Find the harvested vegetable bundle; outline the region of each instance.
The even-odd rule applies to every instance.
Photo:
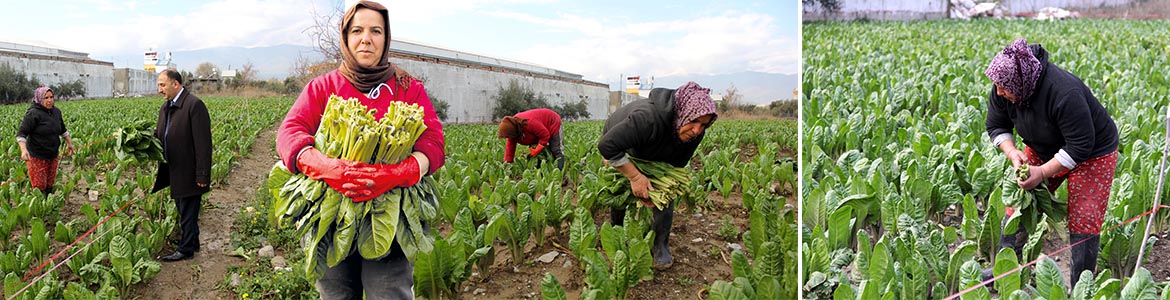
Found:
[[[279,227],[295,224],[302,234],[302,243],[306,256],[306,272],[310,277],[322,275],[327,267],[335,266],[357,250],[365,259],[376,260],[389,254],[392,245],[396,240],[409,260],[414,261],[418,251],[430,251],[434,239],[426,234],[425,221],[437,218],[436,193],[429,175],[414,186],[394,189],[370,201],[355,203],[323,182],[311,179],[303,174],[292,175],[282,163],[277,162],[270,173],[268,187],[273,196],[270,220]],[[411,154],[414,144],[426,128],[423,122],[423,108],[415,104],[393,102],[381,120],[375,120],[374,110],[369,110],[356,99],[344,99],[332,94],[327,104],[318,131],[314,137],[317,148],[327,156],[351,161],[381,164],[391,164],[400,162]]]
[[[140,164],[153,160],[154,161],[165,162],[161,143],[158,139],[154,137],[153,122],[146,120],[140,120],[126,127],[117,129],[114,134],[115,140],[115,152],[119,160],[133,160]]]
[[[644,160],[630,156],[629,160],[642,173],[649,179],[654,190],[649,192],[650,199],[659,210],[666,208],[670,202],[686,196],[691,182],[691,173],[685,168],[672,167],[669,163]],[[598,176],[602,184],[595,198],[598,204],[610,207],[624,207],[635,204],[639,201],[632,193],[629,181],[623,174],[613,168],[609,169]]]
[[[1004,233],[1015,233],[1020,227],[1033,233],[1040,218],[1040,213],[1048,216],[1050,221],[1057,222],[1065,219],[1067,214],[1068,206],[1067,200],[1057,198],[1047,189],[1047,180],[1041,180],[1040,184],[1031,190],[1026,190],[1019,187],[1017,181],[1028,179],[1030,166],[1025,164],[1018,169],[1008,168],[1001,186],[1003,190],[1002,197],[1005,206],[1013,207],[1015,211],[1009,218]]]

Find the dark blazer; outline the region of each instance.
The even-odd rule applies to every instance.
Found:
[[[682,142],[673,124],[675,119],[673,89],[656,88],[651,91],[649,98],[635,101],[620,108],[607,119],[598,146],[599,153],[607,160],[617,160],[628,154],[640,159],[669,163],[675,167],[685,167],[690,161],[699,144],[705,136],[705,132],[687,142]]]
[[[173,105],[168,98],[159,111],[155,135],[163,144],[165,163],[160,163],[153,191],[156,192],[168,186],[172,187],[169,194],[173,198],[182,198],[200,195],[210,190],[210,172],[212,164],[212,145],[210,120],[207,108],[201,100],[184,89],[180,93],[177,100]],[[196,183],[208,184],[208,187],[198,187]],[[168,120],[170,129],[167,130]]]

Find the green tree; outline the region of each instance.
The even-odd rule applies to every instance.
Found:
[[[565,103],[556,106],[551,109],[558,113],[562,118],[562,119],[570,121],[582,119],[588,119],[590,115],[586,101],[583,99],[575,103]]]
[[[0,66],[0,104],[9,104],[22,102],[31,99],[36,88],[41,85],[39,81],[26,75],[24,72],[18,70],[6,63]]]
[[[71,82],[64,82],[53,85],[51,87],[54,92],[54,96],[59,99],[71,99],[84,97],[86,93],[86,86],[82,80],[78,79]]]
[[[538,95],[530,88],[521,86],[516,79],[511,80],[506,88],[501,87],[497,95],[493,97],[495,103],[492,116],[494,120],[498,120],[505,116],[510,116],[523,111],[535,108],[545,107],[549,107],[547,100],[542,95]]]

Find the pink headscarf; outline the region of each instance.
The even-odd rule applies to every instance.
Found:
[[[1002,87],[1017,98],[1021,102],[1029,98],[1032,94],[1041,73],[1042,66],[1039,60],[1035,57],[1024,38],[1019,38],[994,57],[985,73],[992,81]]]
[[[47,93],[52,91],[51,87],[43,86],[36,89],[34,93],[34,96],[32,100],[32,104],[42,106],[42,102],[47,94]]]
[[[675,113],[674,128],[676,132],[684,125],[701,117],[707,115],[713,115],[717,117],[715,104],[710,96],[710,89],[702,87],[694,82],[688,82],[677,89],[673,97],[675,102],[673,108]]]

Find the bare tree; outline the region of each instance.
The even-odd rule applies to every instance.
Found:
[[[338,67],[338,63],[333,61],[322,61],[314,62],[304,55],[300,55],[294,62],[292,68],[289,78],[293,80],[296,85],[304,85],[310,80],[316,77],[334,70]]]
[[[237,77],[240,82],[248,82],[254,80],[257,72],[254,67],[253,63],[249,61],[243,65],[237,73]]]
[[[725,110],[731,110],[737,108],[739,101],[743,96],[738,93],[738,88],[732,84],[725,92],[722,104],[724,105]]]
[[[340,45],[340,24],[345,12],[343,1],[334,0],[332,9],[325,12],[320,12],[314,7],[313,12],[314,20],[314,24],[302,31],[308,34],[317,44],[317,51],[321,53],[328,60],[335,62],[341,61],[342,57]]]
[[[217,66],[209,62],[202,62],[197,68],[194,75],[198,78],[203,79],[211,78],[217,75],[216,72],[218,71]]]

